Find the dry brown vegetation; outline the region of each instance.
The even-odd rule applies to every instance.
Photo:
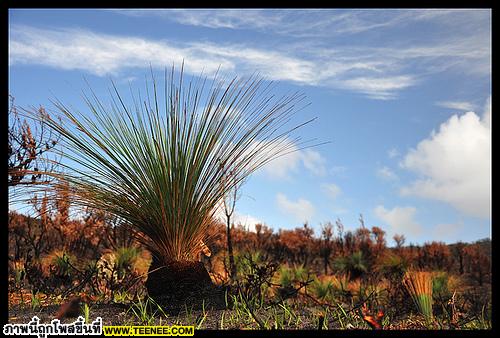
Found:
[[[237,275],[232,282],[229,276],[226,224],[216,222],[214,240],[207,244],[211,252],[211,257],[201,256],[212,280],[220,289],[227,301],[222,303],[209,295],[198,301],[186,295],[184,302],[161,308],[166,313],[162,322],[194,323],[201,328],[222,328],[240,328],[361,328],[408,329],[429,328],[457,329],[474,328],[489,328],[491,307],[490,242],[486,240],[473,243],[457,243],[452,245],[436,242],[419,245],[404,245],[403,236],[395,236],[396,247],[387,247],[384,231],[377,227],[346,231],[339,220],[335,226],[325,223],[318,238],[307,224],[293,230],[274,231],[266,225],[256,225],[256,232],[248,232],[241,224],[231,228]],[[10,212],[9,218],[9,308],[13,322],[22,318],[22,313],[44,313],[51,319],[58,310],[55,306],[76,295],[90,295],[91,310],[106,317],[107,307],[113,324],[149,321],[155,323],[162,318],[162,312],[150,310],[141,320],[137,308],[149,301],[144,285],[152,256],[130,237],[108,214],[88,209],[80,220],[69,218],[69,203],[52,205],[46,198],[33,200],[36,218]],[[417,299],[423,295],[432,297],[421,305]],[[411,269],[420,271],[417,276]]]

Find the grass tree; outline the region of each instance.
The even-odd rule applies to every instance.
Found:
[[[57,190],[59,184],[69,184],[74,205],[105,210],[118,218],[154,254],[147,285],[150,294],[156,295],[168,292],[170,287],[177,287],[184,283],[195,285],[210,281],[208,274],[197,258],[203,243],[209,239],[214,218],[225,196],[256,170],[277,157],[310,145],[294,134],[296,130],[313,119],[293,124],[295,114],[305,106],[303,94],[295,93],[278,97],[273,95],[274,85],[257,76],[226,78],[216,74],[211,80],[206,77],[194,77],[187,80],[182,67],[179,72],[173,68],[169,71],[165,70],[163,89],[151,73],[151,82],[146,83],[146,96],[131,94],[132,102],[127,102],[113,82],[110,92],[110,100],[106,104],[91,90],[83,96],[88,110],[84,113],[73,110],[57,99],[54,103],[62,119],[46,117],[42,120],[61,136],[65,160],[61,172],[53,174],[59,179],[51,186]],[[223,180],[230,172],[232,180]]]

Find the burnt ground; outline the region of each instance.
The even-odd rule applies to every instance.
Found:
[[[90,322],[101,316],[104,325],[194,325],[195,329],[259,329],[260,326],[255,319],[242,309],[232,309],[231,303],[226,306],[226,289],[214,287],[195,291],[178,289],[178,293],[157,300],[161,305],[160,310],[157,305],[152,305],[147,313],[143,314],[138,303],[130,304],[107,303],[89,302],[90,310],[89,318]],[[298,299],[290,299],[288,304],[293,313],[287,317],[278,306],[261,308],[255,311],[255,315],[261,322],[265,322],[267,328],[274,328],[278,320],[277,329],[318,329],[318,315],[322,311],[321,307],[304,303]],[[17,304],[9,306],[9,323],[29,323],[34,315],[40,319],[40,323],[50,323],[60,308],[60,304],[52,304],[45,302],[36,311],[27,303],[23,306]],[[324,328],[333,329],[370,329],[355,312],[345,317],[334,318],[333,312],[329,317]],[[401,317],[396,320],[386,321],[384,325],[385,329],[426,329],[424,320],[418,316],[400,313]],[[62,324],[74,322],[76,318],[61,319]]]
[[[194,325],[196,329],[200,323],[199,329],[259,329],[259,325],[250,318],[240,321],[229,321],[231,314],[236,315],[235,311],[227,309],[205,309],[206,316],[203,320],[203,310],[190,309],[184,310],[176,315],[156,315],[153,321],[149,323],[142,322],[130,311],[128,306],[124,306],[119,304],[92,304],[90,310],[90,321],[96,320],[96,317],[101,317],[103,321],[103,325]],[[28,323],[36,315],[40,319],[40,323],[48,323],[55,318],[59,305],[50,305],[35,311],[29,308],[22,309],[18,306],[13,306],[9,311],[9,323]],[[316,328],[316,324],[311,321],[303,320],[299,329],[312,329]],[[303,319],[312,317],[310,312],[305,308],[303,311]],[[67,318],[60,321],[63,323],[69,323],[74,322],[77,318]],[[263,319],[266,319],[266,315],[263,310],[256,313]]]
[[[139,317],[132,312],[130,305],[118,304],[91,304],[89,320],[92,321],[101,316],[104,325],[145,325],[149,326],[158,325],[194,325],[195,329],[221,330],[234,329],[261,329],[256,321],[249,316],[242,315],[235,310],[227,309],[219,309],[211,307],[205,307],[205,311],[201,309],[196,309],[193,305],[187,306],[181,311],[172,311],[165,316],[157,312],[150,322],[141,321]],[[27,323],[36,315],[40,319],[40,323],[50,323],[59,309],[59,305],[47,305],[35,311],[27,306],[21,308],[18,304],[9,308],[9,323]],[[284,321],[278,329],[318,329],[318,308],[302,306],[294,310],[295,316],[300,317],[300,323],[294,320],[290,322]],[[405,320],[387,324],[384,329],[426,329],[424,322],[420,317],[413,317]],[[331,318],[327,325],[328,329],[357,329],[366,330],[370,328],[360,320],[356,320],[357,323],[342,326]],[[269,328],[274,328],[274,322],[273,311],[261,309],[254,312],[262,321],[266,321],[270,324]],[[60,321],[64,323],[74,322],[77,318],[67,318]]]

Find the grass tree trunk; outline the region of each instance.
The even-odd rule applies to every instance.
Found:
[[[145,285],[148,291],[148,295],[158,302],[163,303],[168,303],[168,301],[182,301],[194,294],[200,294],[214,286],[208,272],[202,262],[196,261],[171,261],[166,263],[155,256],[154,255],[150,266],[147,280]]]

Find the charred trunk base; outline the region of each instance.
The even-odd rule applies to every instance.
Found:
[[[149,296],[167,311],[174,312],[188,308],[198,309],[203,306],[207,307],[220,309],[225,307],[224,293],[223,289],[214,285],[205,267],[202,262],[192,261],[174,261],[167,264],[162,263],[158,259],[153,258],[145,285]]]

